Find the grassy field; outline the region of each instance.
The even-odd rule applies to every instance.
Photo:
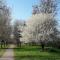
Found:
[[[56,49],[45,49],[45,51],[41,51],[43,50],[38,46],[27,46],[23,47],[14,49],[15,56],[15,60],[60,60],[60,50]]]

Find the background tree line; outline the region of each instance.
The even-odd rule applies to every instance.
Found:
[[[38,4],[33,6],[32,16],[25,22],[20,19],[21,20],[17,20],[19,19],[15,20],[13,27],[13,29],[12,28],[11,22],[12,18],[11,20],[11,15],[10,8],[6,5],[8,4],[5,4],[4,0],[0,0],[0,40],[11,41],[10,39],[12,39],[10,37],[12,32],[14,36],[14,37],[13,41],[17,43],[18,47],[20,45],[21,47],[21,42],[26,43],[38,44],[42,45],[46,46],[44,45],[50,44],[50,47],[52,44],[52,46],[60,48],[58,47],[60,47],[59,42],[60,44],[60,38],[58,36],[58,32],[59,32],[57,28],[57,24],[58,26],[57,21],[59,19],[56,19],[57,9],[57,1],[55,0],[39,0],[39,3]],[[13,32],[11,31],[13,30]]]

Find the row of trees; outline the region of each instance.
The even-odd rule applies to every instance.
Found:
[[[5,40],[3,41],[8,42],[10,40],[11,30],[11,25],[10,24],[11,20],[11,16],[10,13],[11,15],[9,7],[7,6],[4,0],[0,0],[0,41]]]
[[[31,42],[35,43],[33,42],[41,44],[43,46],[44,45],[48,45],[46,44],[51,43],[50,46],[52,43],[52,47],[53,46],[57,47],[55,46],[60,47],[60,45],[58,45],[59,39],[60,38],[57,38],[58,33],[57,26],[57,21],[56,16],[57,10],[56,12],[57,7],[57,3],[56,5],[57,1],[55,0],[40,0],[40,4],[36,5],[33,6],[32,17],[31,15],[30,19],[28,19],[27,23],[26,21],[26,26],[25,26],[21,35],[22,35],[21,41],[23,41],[25,43],[33,43]]]
[[[17,43],[18,46],[21,46],[21,42],[28,43],[37,43],[43,45],[41,46],[47,45],[50,41],[53,45],[54,46],[60,47],[60,45],[57,43],[60,41],[58,37],[57,38],[58,33],[57,26],[57,21],[56,16],[57,10],[56,12],[57,7],[55,6],[57,6],[56,2],[58,1],[54,0],[40,0],[40,3],[38,5],[34,5],[33,8],[32,15],[28,20],[27,22],[26,20],[26,24],[24,21],[20,20],[15,20],[14,25],[13,32],[14,36],[14,40],[13,41]],[[0,0],[0,40],[2,40],[7,41],[5,40],[10,41],[11,41],[10,38],[12,31],[10,21],[11,23],[11,15],[10,10],[6,4],[5,4],[4,0]]]

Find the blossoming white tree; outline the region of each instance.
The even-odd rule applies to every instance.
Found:
[[[41,42],[43,44],[47,43],[49,41],[53,41],[51,42],[55,41],[55,40],[57,33],[58,30],[56,29],[57,23],[55,16],[56,18],[56,7],[57,5],[55,0],[41,0],[40,4],[33,6],[33,10],[32,15],[30,18],[30,20],[29,18],[27,22],[26,23],[26,28],[25,26],[24,30],[22,34],[23,38],[21,40],[27,43],[28,42],[32,42],[32,41],[40,43]],[[56,39],[56,41],[57,41],[57,40]]]
[[[32,16],[26,23],[27,25],[24,30],[22,34],[23,38],[22,38],[25,42],[29,42],[34,41],[36,42],[48,40],[49,35],[54,33],[55,25],[55,19],[53,19],[53,15],[52,14],[48,14],[40,13],[42,14],[37,14]]]

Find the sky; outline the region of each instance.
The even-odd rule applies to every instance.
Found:
[[[32,6],[38,2],[38,0],[7,0],[7,5],[11,8],[12,16],[13,20],[18,19],[27,20],[32,14]]]
[[[15,21],[16,19],[27,20],[32,14],[32,6],[39,3],[37,2],[40,0],[6,0],[7,4],[10,8],[11,9],[12,21]],[[57,8],[58,13],[57,17],[59,21],[57,22],[60,24],[60,2],[58,5],[58,10]],[[58,0],[57,0],[58,2],[60,1]],[[60,27],[60,25],[58,26]]]

